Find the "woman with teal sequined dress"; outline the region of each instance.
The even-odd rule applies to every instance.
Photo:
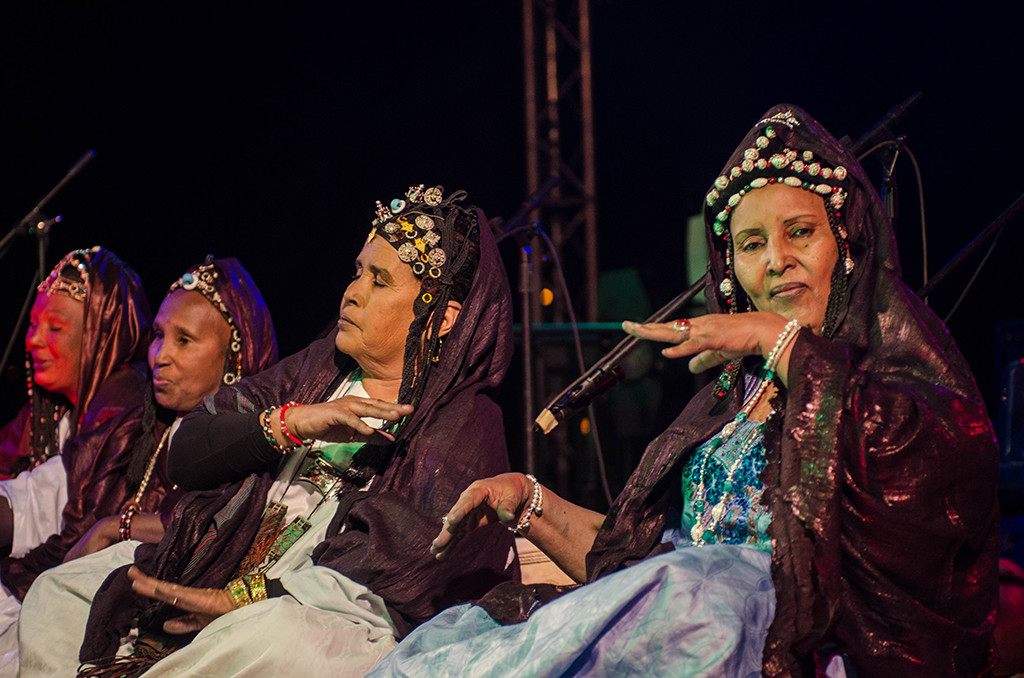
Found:
[[[856,159],[812,118],[795,106],[781,105],[769,110],[748,133],[706,195],[705,218],[710,249],[707,315],[663,324],[623,324],[635,336],[668,343],[667,358],[686,357],[693,372],[721,366],[721,377],[695,396],[668,430],[654,440],[606,516],[573,505],[525,475],[509,474],[474,482],[451,508],[431,549],[440,557],[479,525],[499,522],[526,536],[581,585],[574,587],[499,585],[475,605],[452,608],[415,630],[378,667],[372,676],[559,676],[563,675],[726,676],[976,676],[990,673],[997,590],[997,454],[992,429],[970,371],[942,323],[901,281],[890,219]]]

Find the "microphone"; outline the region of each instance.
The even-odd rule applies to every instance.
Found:
[[[597,397],[622,381],[625,375],[620,365],[623,360],[642,340],[632,336],[627,336],[585,373],[553,399],[535,420],[535,425],[546,435],[565,419],[584,409]],[[708,277],[706,273],[700,279],[646,320],[644,323],[663,322],[677,315],[704,287]]]

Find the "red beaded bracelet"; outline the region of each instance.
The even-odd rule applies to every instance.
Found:
[[[311,441],[307,440],[303,440],[297,437],[288,430],[285,421],[285,412],[291,407],[301,405],[294,401],[292,401],[281,406],[279,417],[280,427],[283,435],[296,446],[309,445]]]

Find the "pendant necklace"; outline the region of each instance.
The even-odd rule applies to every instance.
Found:
[[[773,374],[769,371],[761,381],[754,393],[734,419],[725,425],[720,433],[711,442],[702,462],[698,481],[693,492],[694,499],[693,506],[695,514],[700,515],[689,533],[694,546],[701,547],[706,544],[708,538],[712,538],[724,515],[728,504],[734,498],[733,487],[733,479],[743,460],[762,438],[765,425],[775,413],[773,408],[763,422],[745,433],[745,438],[740,444],[735,461],[730,465],[722,487],[722,493],[717,503],[707,512],[707,490],[705,483],[708,460],[736,431],[737,427],[748,420],[749,414],[757,405],[773,378]]]

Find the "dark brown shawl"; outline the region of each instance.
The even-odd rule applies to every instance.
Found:
[[[991,634],[998,597],[996,562],[998,457],[991,426],[969,369],[941,321],[901,282],[894,236],[884,208],[856,160],[811,117],[793,105],[773,108],[763,118],[790,109],[801,123],[793,129],[775,125],[793,148],[811,150],[830,165],[848,167],[854,185],[842,210],[856,267],[849,281],[849,302],[831,341],[801,330],[789,361],[791,378],[779,435],[768,440],[769,462],[764,473],[765,501],[772,513],[773,567],[778,610],[766,643],[763,671],[766,676],[801,675],[811,652],[833,641],[847,653],[862,676],[972,676],[985,674],[991,665]],[[599,576],[649,552],[657,543],[662,520],[651,513],[678,479],[678,466],[691,449],[717,429],[724,417],[708,418],[712,403],[707,391],[693,401],[667,434],[654,442],[611,513],[588,561],[592,576]],[[707,293],[713,311],[726,307],[718,289],[725,262],[713,256]],[[749,133],[725,168],[734,166],[764,127],[760,125]]]

